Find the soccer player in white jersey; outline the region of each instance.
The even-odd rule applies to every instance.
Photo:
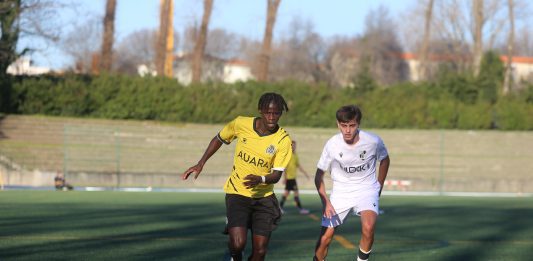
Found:
[[[362,117],[361,109],[354,105],[346,105],[337,110],[336,114],[337,124],[340,132],[327,141],[317,165],[315,184],[323,205],[323,212],[321,233],[316,246],[314,260],[325,260],[330,243],[337,227],[343,223],[350,211],[361,217],[361,223],[362,231],[357,260],[368,260],[374,239],[374,231],[379,211],[379,198],[387,175],[390,162],[387,150],[381,138],[374,134],[359,129]],[[323,179],[325,171],[330,172],[333,183],[331,195],[327,197],[326,189]],[[376,167],[378,161],[379,163],[378,175],[376,177]]]

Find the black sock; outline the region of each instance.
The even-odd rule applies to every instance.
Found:
[[[242,252],[237,252],[239,253],[231,253],[231,256],[234,261],[242,261]]]
[[[285,202],[287,197],[286,196],[282,196],[282,198],[280,202],[280,207],[283,208]]]
[[[299,209],[303,208],[302,207],[299,197],[300,196],[295,196],[294,199],[296,204]]]
[[[361,248],[359,248],[359,250],[358,255],[359,259],[364,260],[368,260],[369,256],[371,252],[371,250],[370,250],[367,252],[366,253],[361,250]]]

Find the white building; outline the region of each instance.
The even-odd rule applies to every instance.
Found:
[[[49,73],[51,71],[50,68],[42,67],[38,67],[32,66],[32,63],[29,57],[19,57],[19,58],[10,65],[9,65],[7,69],[7,73],[13,75],[37,75]]]
[[[227,83],[232,83],[240,81],[246,81],[254,79],[254,78],[251,72],[251,68],[243,61],[234,59],[232,60],[226,60],[207,55],[203,58],[202,67],[202,73],[201,80],[202,82],[211,81],[215,81]],[[174,62],[174,69],[173,67],[174,76],[178,81],[180,83],[186,85],[190,84],[192,80],[192,72],[191,67],[192,55],[180,55],[175,57]]]
[[[512,69],[512,77],[516,82],[523,81],[533,81],[533,57],[525,57],[513,56],[511,65]],[[408,65],[409,69],[409,77],[410,81],[419,81],[421,77],[420,74],[420,63],[417,56],[411,53],[401,53],[401,58],[405,60]],[[454,61],[459,61],[464,58],[458,56],[442,55],[432,55],[429,59],[429,65],[434,69],[438,69],[438,64],[440,63]],[[507,64],[507,56],[501,54],[500,59],[505,67]]]
[[[245,61],[233,59],[225,63],[224,68],[223,81],[226,83],[234,83],[240,81],[244,81],[253,80],[255,79],[251,72],[251,69]]]

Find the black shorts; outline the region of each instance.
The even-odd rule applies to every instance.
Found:
[[[226,194],[226,213],[228,220],[228,227],[243,227],[250,228],[254,234],[270,237],[270,233],[275,230],[281,219],[281,213],[276,196],[273,194],[269,196],[261,198],[251,198],[236,194]]]
[[[287,179],[286,182],[285,186],[285,190],[291,191],[298,190],[296,179]]]

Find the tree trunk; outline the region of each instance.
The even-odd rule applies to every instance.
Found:
[[[170,4],[169,3],[169,8],[167,12],[167,20],[166,41],[165,50],[164,71],[164,75],[169,78],[173,76],[173,64],[174,56],[173,58],[174,50],[174,41],[173,18],[173,11],[174,9],[173,0],[169,0]]]
[[[207,35],[209,22],[213,4],[213,0],[204,0],[204,11],[201,25],[200,29],[195,46],[193,57],[192,66],[192,82],[196,83],[201,81],[202,71],[202,65],[207,39]]]
[[[419,80],[426,80],[428,73],[428,49],[430,37],[431,29],[432,15],[433,11],[434,0],[429,0],[425,14],[425,27],[422,45],[420,50],[419,61],[419,70],[420,74],[419,76]]]
[[[268,81],[268,73],[270,60],[273,29],[275,24],[277,13],[278,8],[281,0],[267,0],[267,19],[263,42],[262,50],[260,56],[259,62],[258,77],[258,81]]]
[[[114,31],[115,15],[117,0],[106,0],[106,11],[105,16],[103,21],[104,27],[103,39],[102,44],[102,51],[100,67],[100,71],[105,72],[110,72],[111,70],[113,58],[113,53]]]
[[[17,58],[16,48],[19,32],[19,27],[16,21],[20,14],[21,0],[12,0],[10,1],[2,2],[0,5],[0,11],[2,15],[0,17],[0,25],[2,26],[0,29],[1,34],[0,39],[0,76],[6,75],[8,66]]]
[[[483,54],[483,32],[482,32],[484,21],[484,15],[483,11],[484,5],[484,0],[474,0],[473,17],[474,15],[474,39],[473,60],[474,76],[478,76],[479,74],[482,56]]]
[[[512,88],[513,81],[512,76],[512,61],[514,45],[514,5],[513,0],[508,0],[509,18],[510,25],[510,29],[508,41],[507,46],[507,60],[503,90],[503,95],[507,95],[509,93]]]
[[[165,76],[165,64],[167,60],[167,51],[168,41],[169,27],[172,22],[169,18],[170,14],[169,14],[172,7],[172,0],[160,0],[160,23],[157,42],[156,47],[156,52],[155,63],[157,74],[161,76]]]

